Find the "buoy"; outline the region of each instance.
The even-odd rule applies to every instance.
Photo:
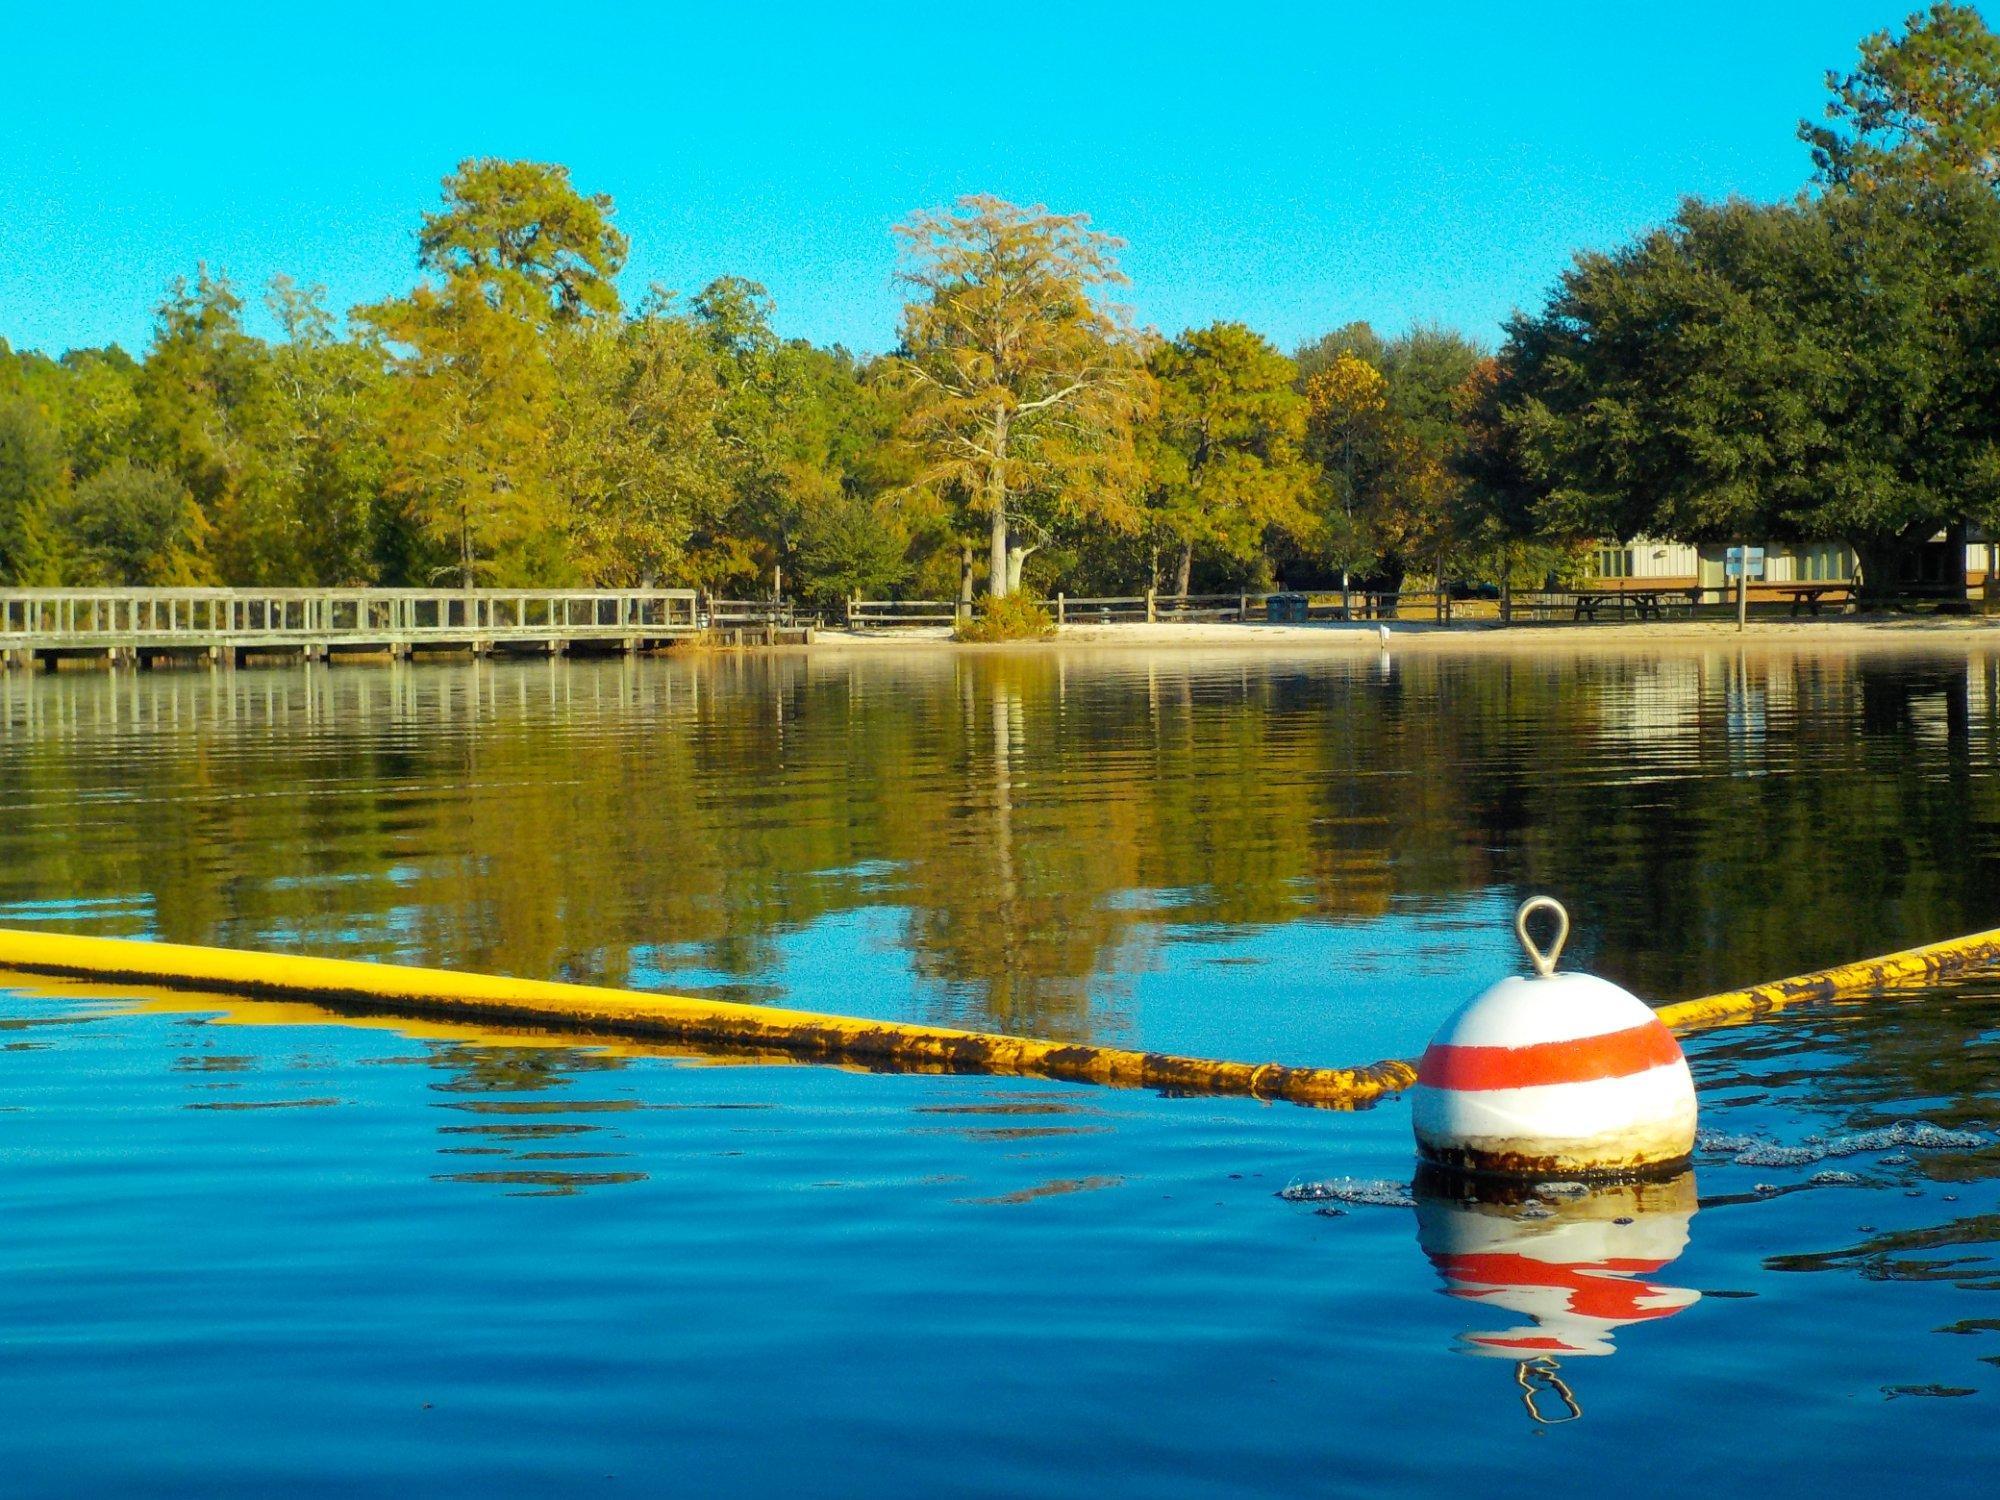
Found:
[[[1514,927],[1537,975],[1502,979],[1447,1019],[1419,1063],[1411,1111],[1419,1156],[1438,1167],[1481,1176],[1599,1180],[1670,1175],[1690,1163],[1696,1126],[1696,1103],[1691,1075],[1676,1039],[1650,1007],[1626,990],[1592,975],[1555,972],[1571,924],[1561,903],[1542,895],[1521,904]],[[1544,951],[1530,935],[1527,919],[1538,910],[1552,912],[1558,921],[1554,942]]]
[[[1685,1171],[1671,1179],[1588,1188],[1555,1182],[1509,1196],[1464,1191],[1465,1178],[1419,1176],[1416,1185],[1419,1246],[1443,1279],[1449,1295],[1480,1305],[1481,1324],[1460,1334],[1461,1346],[1471,1354],[1522,1361],[1612,1354],[1616,1331],[1628,1325],[1670,1318],[1700,1300],[1700,1292],[1653,1280],[1686,1249],[1697,1202],[1693,1172]],[[1513,1327],[1494,1327],[1499,1312],[1529,1320]]]

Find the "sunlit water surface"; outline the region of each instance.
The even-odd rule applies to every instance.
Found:
[[[1413,1187],[1405,1105],[1345,1114],[997,1079],[887,1076],[340,1020],[299,1009],[20,982],[0,990],[0,1484],[15,1494],[481,1493],[1144,1494],[1380,1493],[1396,1486],[1539,1495],[1612,1474],[1621,1493],[1877,1494],[1889,1476],[1926,1494],[1989,1494],[2000,1447],[2000,985],[1811,1012],[1690,1042],[1707,1131],[1693,1180],[1621,1197],[1548,1186],[1527,1203],[1464,1205]],[[1347,648],[1316,657],[994,654],[337,669],[0,682],[0,923],[487,968],[1279,1061],[1350,1063],[1410,1054],[1459,1000],[1516,964],[1504,923],[1522,893],[1553,890],[1578,914],[1576,960],[1664,1000],[2000,923],[2000,694],[1986,656],[1807,654],[1389,658]]]

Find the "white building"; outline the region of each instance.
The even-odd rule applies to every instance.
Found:
[[[1593,577],[1610,586],[1628,582],[1635,586],[1723,588],[1728,586],[1724,560],[1728,543],[1692,545],[1662,539],[1640,538],[1627,543],[1605,542],[1595,548]],[[1858,572],[1856,555],[1847,544],[1838,542],[1769,542],[1750,544],[1765,549],[1764,583],[1853,582]],[[1976,531],[1964,545],[1965,580],[1969,586],[1983,585],[1989,570],[1990,543]],[[1947,546],[1944,534],[1932,541],[1931,547]]]

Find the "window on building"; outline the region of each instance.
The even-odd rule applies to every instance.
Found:
[[[1632,576],[1631,551],[1626,547],[1600,546],[1597,550],[1597,576],[1602,579],[1624,579]]]
[[[1850,552],[1843,543],[1815,543],[1800,549],[1799,563],[1804,581],[1821,582],[1842,582],[1851,579]]]

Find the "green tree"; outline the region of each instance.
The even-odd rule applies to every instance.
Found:
[[[615,281],[626,254],[626,240],[611,224],[611,199],[579,194],[560,165],[469,159],[444,184],[445,208],[425,218],[419,238],[419,264],[438,278],[400,299],[357,310],[362,324],[387,344],[396,380],[385,414],[386,492],[401,505],[410,528],[428,553],[416,566],[431,576],[455,575],[462,585],[566,582],[578,569],[569,538],[571,506],[563,484],[565,469],[564,407],[557,355],[566,337],[594,318],[615,319],[620,307]]]
[[[388,461],[382,428],[390,386],[378,351],[337,337],[320,286],[302,288],[283,276],[271,284],[266,303],[286,335],[270,352],[270,376],[279,408],[270,439],[272,472],[298,522],[299,582],[333,586],[369,583],[381,576],[386,559],[400,550],[391,534],[396,519],[381,499]]]
[[[572,186],[566,166],[472,157],[444,181],[445,208],[425,216],[419,235],[419,263],[448,280],[463,278],[486,288],[494,304],[519,311],[533,305],[539,313],[561,320],[618,313],[621,304],[615,283],[628,252],[628,240],[613,226],[614,206],[608,195],[583,195]]]
[[[554,461],[557,384],[550,358],[534,324],[490,303],[481,283],[456,276],[439,288],[419,287],[405,298],[360,311],[363,320],[394,348],[395,385],[385,410],[386,494],[399,505],[422,550],[417,567],[426,580],[451,576],[463,587],[555,582],[567,568],[559,541],[566,519]]]
[[[1333,346],[1341,333],[1326,336],[1301,352],[1301,370],[1312,367],[1302,382],[1308,417],[1306,452],[1319,465],[1325,499],[1324,552],[1327,564],[1339,573],[1344,592],[1354,576],[1372,572],[1380,558],[1362,492],[1363,484],[1378,466],[1387,440],[1388,409],[1387,380],[1381,371],[1381,343],[1365,325],[1355,325],[1365,338]]]
[[[78,484],[54,514],[71,562],[68,570],[79,584],[168,587],[214,583],[214,573],[204,552],[210,527],[187,487],[172,473],[120,460]]]
[[[611,585],[636,585],[684,575],[690,543],[699,520],[727,507],[730,456],[718,426],[724,395],[715,362],[700,330],[657,295],[632,320],[617,324],[601,319],[569,332],[555,345],[559,397],[555,443],[561,483],[571,502],[570,529],[580,573],[590,582]]]
[[[802,521],[798,550],[801,593],[826,603],[853,597],[879,597],[891,591],[909,575],[909,532],[889,502],[840,495],[830,497],[807,512]]]
[[[1531,488],[1534,520],[1552,534],[1570,537],[1661,535],[1699,542],[1771,534],[1776,484],[1831,440],[1819,400],[1829,369],[1807,384],[1796,338],[1800,211],[1790,206],[1763,208],[1737,201],[1715,206],[1689,202],[1673,224],[1616,253],[1580,255],[1541,314],[1517,317],[1510,327],[1500,397]]]
[[[922,210],[896,229],[905,256],[901,279],[915,294],[904,310],[898,368],[912,399],[906,432],[922,456],[922,481],[957,495],[987,523],[990,592],[998,598],[1018,586],[1023,563],[1035,546],[1025,531],[1028,504],[1039,500],[1046,511],[1090,514],[1103,525],[1130,526],[1136,518],[1133,496],[1140,475],[1132,451],[1132,426],[1147,404],[1143,341],[1105,291],[1126,282],[1115,261],[1122,242],[1088,227],[1087,216],[1055,214],[981,195],[960,199],[955,210]]]
[[[1307,507],[1313,476],[1300,454],[1306,426],[1305,400],[1294,390],[1295,364],[1241,323],[1220,322],[1156,347],[1148,362],[1157,395],[1157,410],[1142,431],[1150,474],[1148,509],[1154,533],[1170,540],[1177,552],[1174,592],[1186,595],[1197,550],[1242,565],[1259,557],[1268,529],[1278,528],[1301,540],[1310,536],[1314,521]]]
[[[272,381],[268,347],[243,329],[241,300],[226,276],[210,273],[204,265],[193,282],[177,278],[158,311],[154,341],[138,374],[134,459],[175,476],[199,504],[213,539],[213,559],[220,576],[231,583],[297,584],[304,575],[302,548],[305,521],[271,460],[286,417]]]
[[[0,397],[0,580],[19,586],[48,586],[61,582],[52,519],[65,500],[69,486],[69,472],[56,426],[40,406],[23,395]]]
[[[1329,562],[1342,573],[1378,571],[1394,581],[1411,572],[1424,572],[1442,582],[1462,552],[1465,480],[1458,464],[1467,438],[1468,394],[1484,356],[1479,346],[1450,329],[1422,325],[1386,342],[1360,324],[1308,346],[1316,370],[1303,381],[1309,416],[1308,452],[1320,467],[1326,503]]]
[[[1298,346],[1293,357],[1298,370],[1301,389],[1317,375],[1341,359],[1357,359],[1379,370],[1384,360],[1384,341],[1367,321],[1354,321]]]
[[[1389,441],[1373,521],[1376,545],[1406,571],[1424,570],[1442,587],[1462,564],[1467,488],[1460,464],[1467,437],[1466,415],[1485,350],[1453,329],[1421,324],[1384,345],[1383,355]]]
[[[1873,592],[1894,587],[1905,554],[1943,529],[1959,544],[1966,524],[2000,525],[2000,371],[1992,355],[2000,343],[2000,201],[1982,185],[1960,176],[1914,194],[1866,189],[1828,195],[1809,210],[1807,280],[1798,293],[1797,361],[1807,378],[1829,372],[1818,399],[1831,437],[1776,487],[1783,535],[1846,538],[1860,557],[1864,584]]]
[[[1974,5],[1938,2],[1908,17],[1901,37],[1885,30],[1862,40],[1860,67],[1847,75],[1829,71],[1826,123],[1801,122],[1799,136],[1809,145],[1821,180],[1837,186],[1864,185],[1890,176],[1909,175],[1932,179],[1963,173],[2000,186],[2000,43]]]
[[[891,505],[874,503],[900,476],[886,454],[899,415],[891,388],[840,348],[823,349],[777,337],[771,326],[772,304],[762,285],[728,276],[707,286],[693,301],[690,313],[711,350],[723,396],[714,427],[727,457],[726,492],[721,505],[702,518],[695,545],[694,574],[710,588],[756,587],[780,568],[793,578],[811,572],[805,552],[809,530],[815,532],[815,557],[826,560],[828,539],[837,532],[854,539],[854,528],[868,521],[877,540],[905,528]],[[823,509],[834,519],[822,525],[812,519]],[[880,568],[861,571],[883,578]],[[825,579],[814,585],[824,595]]]
[[[1469,576],[1498,585],[1504,602],[1518,586],[1538,587],[1547,579],[1578,583],[1585,577],[1588,549],[1583,541],[1546,537],[1534,514],[1535,491],[1526,478],[1517,432],[1508,422],[1502,407],[1508,371],[1499,358],[1483,358],[1464,390],[1461,410],[1466,436],[1456,465],[1464,481],[1459,529]]]
[[[711,354],[721,394],[714,425],[726,458],[720,503],[703,517],[697,545],[696,573],[711,590],[753,590],[770,583],[774,570],[794,566],[797,537],[806,508],[840,494],[839,475],[829,469],[823,434],[812,431],[818,417],[812,378],[802,351],[781,341],[770,324],[774,305],[762,284],[732,275],[710,283],[692,300],[691,315]]]
[[[1886,186],[1835,191],[1821,199],[1774,206],[1686,204],[1674,224],[1613,255],[1580,256],[1544,312],[1512,323],[1495,399],[1534,522],[1556,537],[1662,535],[1703,542],[1766,536],[1845,539],[1857,548],[1871,589],[1896,577],[1898,555],[1942,529],[1994,516],[2000,399],[1989,351],[2000,332],[2000,200],[1961,178],[1913,193]]]
[[[45,379],[35,382],[35,394],[60,429],[62,445],[74,478],[85,478],[119,459],[133,456],[139,440],[138,362],[116,345],[104,348],[72,350],[47,366]]]

